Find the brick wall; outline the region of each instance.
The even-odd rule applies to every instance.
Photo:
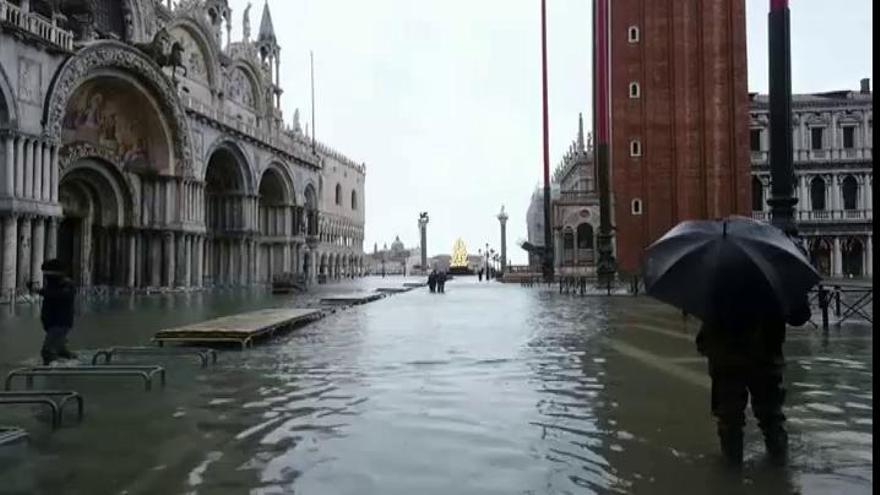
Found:
[[[680,221],[750,213],[748,107],[745,14],[744,0],[614,0],[611,4],[611,182],[617,255],[621,270],[631,273],[639,268],[643,249]],[[630,142],[636,138],[641,144],[641,157],[630,157]],[[633,199],[642,200],[642,215],[633,215],[631,209]],[[639,31],[639,41],[630,43],[628,29],[634,25]],[[631,82],[638,82],[640,97],[630,98]]]

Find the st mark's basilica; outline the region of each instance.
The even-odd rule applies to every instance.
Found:
[[[0,0],[0,219],[2,223],[2,300],[24,293],[27,282],[40,282],[42,260],[56,256],[66,263],[79,287],[129,290],[263,285],[278,277],[294,277],[304,281],[360,275],[364,270],[363,250],[365,166],[310,138],[301,128],[298,112],[287,125],[281,111],[281,57],[268,4],[264,5],[258,29],[251,35],[250,12],[243,13],[243,39],[231,40],[232,13],[226,0]]]

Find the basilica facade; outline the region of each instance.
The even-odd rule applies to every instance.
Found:
[[[0,0],[0,207],[2,262],[0,293],[5,301],[23,292],[28,282],[41,283],[41,261],[56,257],[65,261],[78,285],[84,288],[191,288],[263,285],[277,276],[295,274],[309,281],[363,274],[364,194],[366,166],[308,137],[300,127],[298,114],[286,125],[281,110],[280,53],[268,4],[264,9],[257,34],[251,35],[249,12],[243,14],[243,39],[231,40],[232,13],[226,0],[100,0],[90,1]]]

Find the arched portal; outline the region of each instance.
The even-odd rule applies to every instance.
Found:
[[[563,265],[570,265],[574,263],[574,259],[575,237],[573,229],[567,226],[563,232],[563,260],[562,258]]]
[[[827,276],[831,274],[831,247],[828,241],[823,238],[813,238],[809,244],[809,252],[812,264],[820,273]]]
[[[250,216],[254,209],[254,203],[247,193],[249,189],[249,168],[239,149],[232,144],[224,144],[217,148],[210,156],[205,174],[205,198],[206,226],[208,241],[205,277],[210,284],[227,286],[248,284],[252,272],[249,261],[253,260],[251,240],[249,236]]]
[[[264,172],[259,185],[258,222],[258,229],[260,236],[258,273],[260,282],[271,282],[274,276],[291,271],[290,261],[291,249],[288,238],[292,231],[293,206],[291,196],[290,187],[281,170],[276,168],[269,168]]]
[[[761,181],[758,177],[754,176],[752,178],[751,190],[752,200],[752,211],[757,211],[755,212],[763,211],[764,207],[764,198],[763,185]]]
[[[585,222],[577,226],[577,249],[576,264],[583,264],[592,263],[594,258],[594,229],[590,224]]]
[[[81,286],[127,286],[133,277],[132,239],[124,229],[128,226],[132,205],[131,195],[121,175],[117,173],[111,164],[94,159],[82,159],[67,167],[60,181],[59,200],[62,206],[63,215],[58,234],[58,258],[62,260],[77,284]],[[149,261],[162,264],[162,259]]]
[[[317,195],[313,186],[310,183],[305,189],[304,193],[305,203],[305,218],[306,234],[310,236],[317,236],[319,233],[319,229],[318,206]]]
[[[811,208],[814,211],[824,211],[826,207],[825,194],[826,196],[826,182],[820,177],[814,177],[810,184]]]
[[[858,202],[858,184],[856,180],[853,176],[849,175],[842,180],[841,189],[844,210],[856,210]]]
[[[864,246],[861,240],[857,238],[848,238],[842,244],[842,265],[844,275],[850,277],[861,277],[863,273]]]

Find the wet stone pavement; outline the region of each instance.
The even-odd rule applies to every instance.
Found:
[[[345,310],[244,352],[225,350],[217,366],[203,371],[191,360],[167,360],[168,386],[146,394],[137,381],[57,379],[37,385],[79,389],[86,399],[86,421],[50,433],[46,417],[27,407],[0,409],[0,423],[24,426],[31,434],[30,444],[0,450],[0,493],[75,494],[287,494],[502,494],[667,493],[686,494],[871,493],[872,481],[872,333],[869,325],[850,324],[825,336],[817,329],[792,330],[786,343],[792,459],[787,470],[766,465],[760,436],[751,417],[747,429],[746,466],[740,475],[722,468],[708,406],[708,377],[692,342],[697,324],[646,298],[565,296],[549,290],[457,279],[448,283],[446,295],[433,295],[422,289]],[[253,309],[307,304],[316,298],[233,293],[142,297],[93,305],[82,312],[71,340],[75,349],[144,344],[156,329]],[[0,317],[0,374],[22,364],[34,364],[41,336],[34,310]],[[403,278],[366,279],[320,290],[334,292],[399,285]]]

